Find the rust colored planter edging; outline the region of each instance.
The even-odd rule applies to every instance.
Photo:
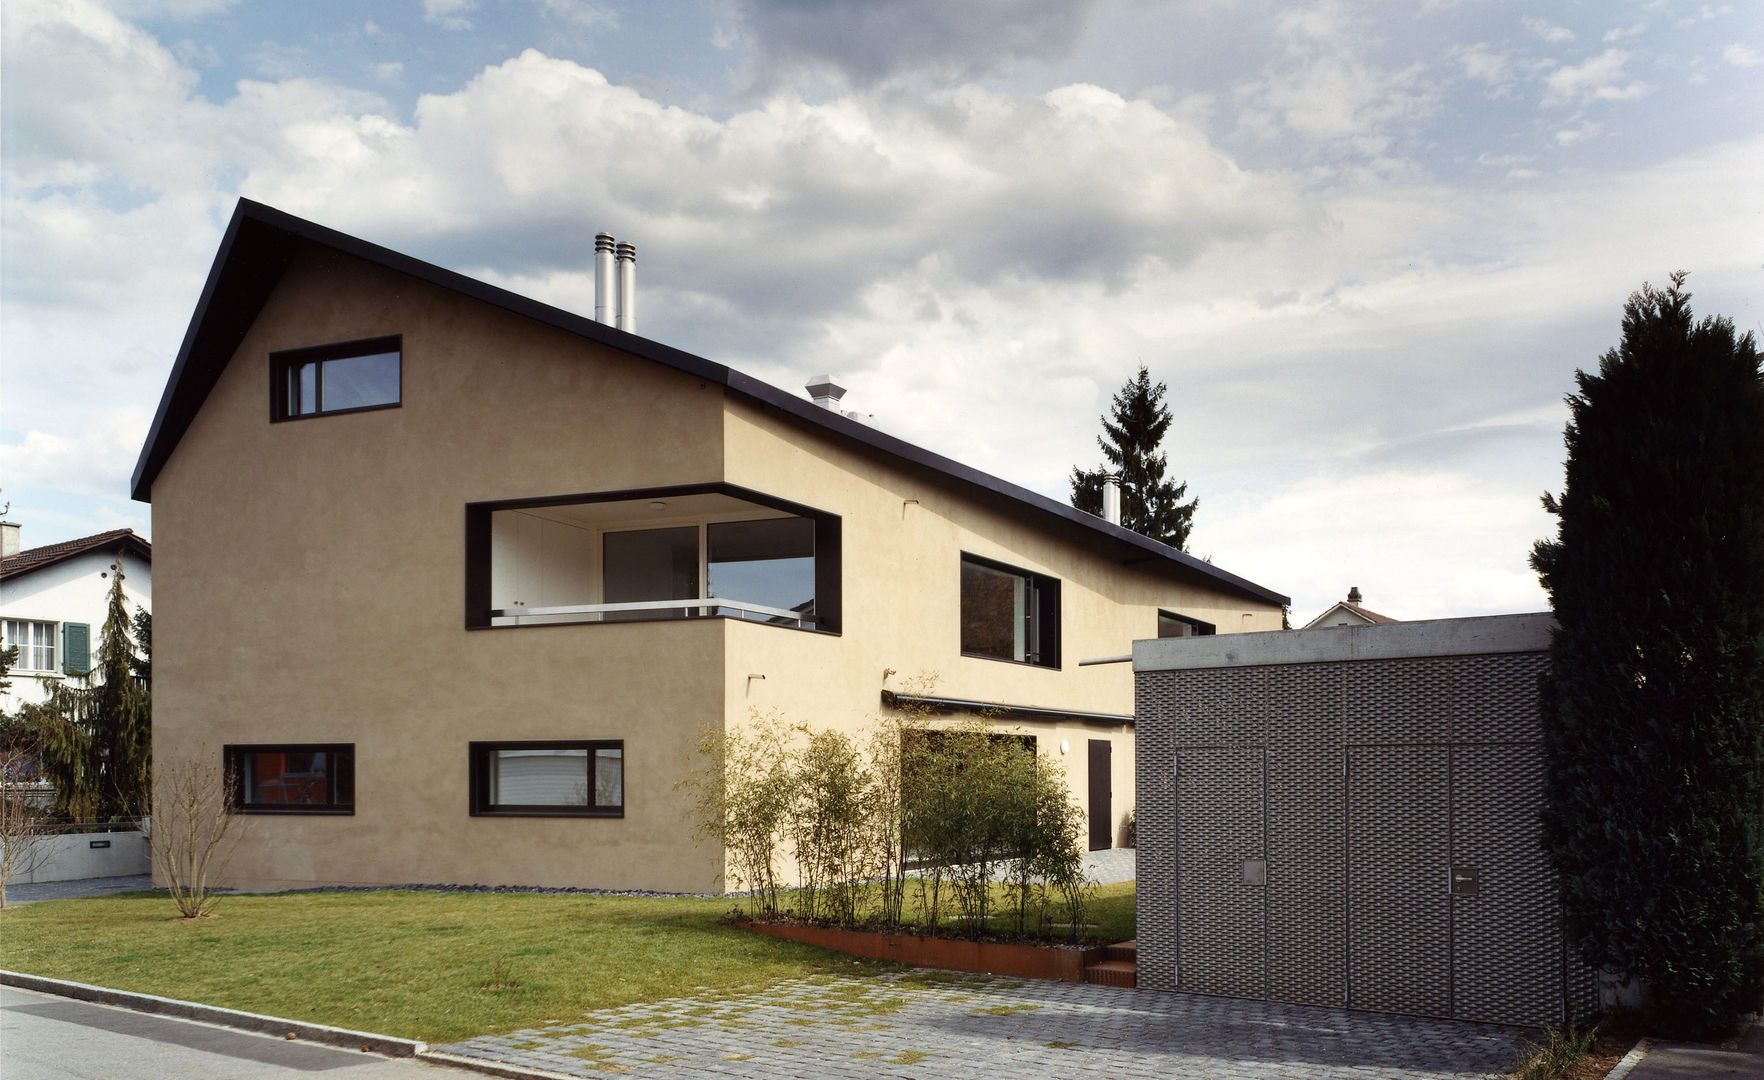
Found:
[[[1104,947],[1078,948],[981,942],[803,926],[756,923],[735,924],[761,934],[808,944],[859,957],[892,961],[913,966],[1017,977],[1077,982],[1085,982],[1085,967],[1102,956]]]

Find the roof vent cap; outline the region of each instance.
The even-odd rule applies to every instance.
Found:
[[[806,391],[817,405],[834,412],[839,412],[839,403],[846,392],[846,388],[837,385],[827,373],[813,377],[805,387]]]

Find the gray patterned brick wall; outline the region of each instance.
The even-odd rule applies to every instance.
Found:
[[[1597,1002],[1593,975],[1564,953],[1553,879],[1537,843],[1543,774],[1536,683],[1548,660],[1542,649],[1477,654],[1340,659],[1343,638],[1326,639],[1320,662],[1254,664],[1254,649],[1216,666],[1156,667],[1136,660],[1138,823],[1138,975],[1140,987],[1513,1024],[1554,1023]],[[1474,892],[1461,882],[1472,871]]]

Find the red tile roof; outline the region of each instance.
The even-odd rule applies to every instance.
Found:
[[[13,577],[50,565],[95,549],[114,549],[120,545],[131,550],[139,557],[151,562],[151,544],[125,527],[82,538],[25,550],[0,559],[0,579]]]

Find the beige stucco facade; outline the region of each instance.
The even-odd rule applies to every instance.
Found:
[[[1087,549],[1076,527],[1029,522],[933,470],[874,452],[686,373],[324,247],[308,245],[294,258],[152,483],[155,557],[155,761],[218,760],[224,744],[352,743],[355,809],[347,816],[255,815],[227,874],[231,886],[273,889],[331,883],[467,883],[705,891],[720,889],[721,852],[694,844],[681,791],[691,740],[704,725],[743,723],[753,710],[854,730],[882,710],[881,692],[929,676],[941,696],[1082,713],[1132,715],[1130,666],[1079,667],[1080,659],[1129,653],[1132,639],[1156,636],[1158,608],[1216,624],[1220,632],[1280,628],[1280,606],[1146,566],[1126,566]],[[717,618],[467,629],[465,515],[468,504],[723,482],[839,518],[843,616],[837,634]],[[475,740],[618,739],[624,746],[623,817],[494,817],[469,814],[468,744]],[[400,407],[272,424],[267,405],[270,352],[394,334],[403,336]],[[1060,580],[1060,668],[961,656],[959,562],[964,551]],[[1044,719],[1015,723],[1068,766],[1075,798],[1085,799],[1088,740],[1112,743],[1114,841],[1133,800],[1134,738],[1129,724]]]

